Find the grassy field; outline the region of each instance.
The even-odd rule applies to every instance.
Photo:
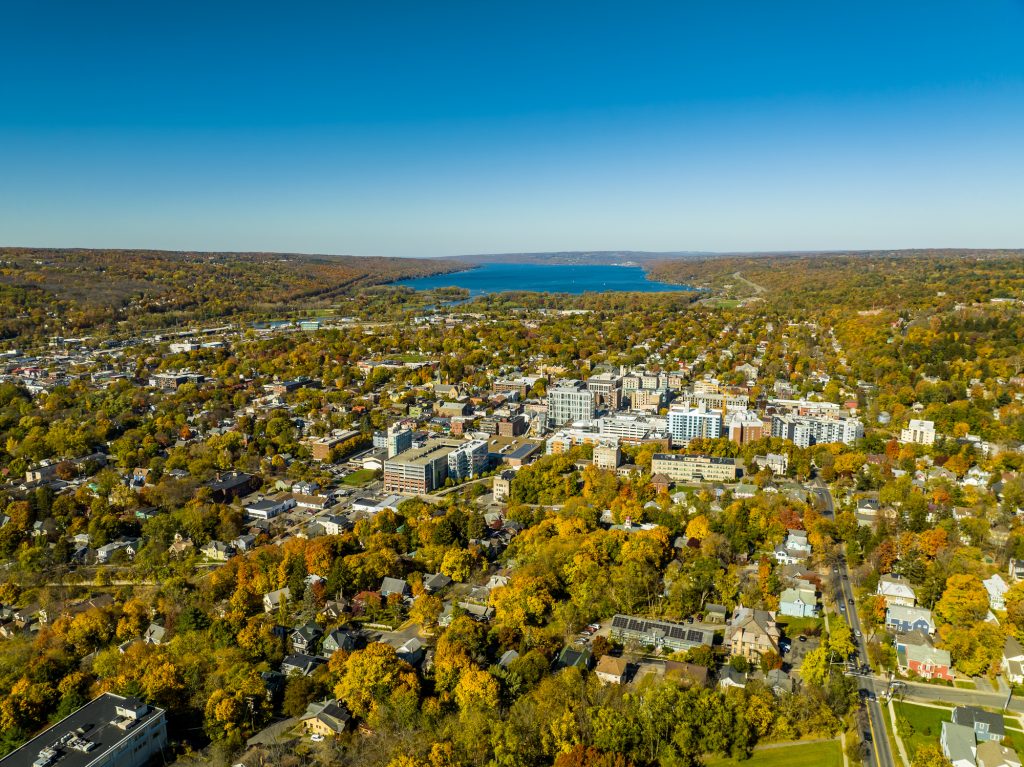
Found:
[[[976,685],[973,681],[963,680],[955,680],[953,685],[957,688],[964,689],[977,689]]]
[[[814,767],[841,767],[843,762],[841,747],[838,740],[824,742],[804,743],[765,748],[755,751],[749,760],[740,761],[728,758],[708,757],[703,760],[706,767],[793,767],[793,765],[814,765]]]
[[[376,476],[376,472],[371,469],[360,469],[346,476],[342,481],[343,484],[356,487],[360,487],[365,485],[372,481]]]
[[[942,722],[951,719],[951,711],[901,702],[895,702],[894,706],[897,717],[897,725],[900,729],[900,736],[907,748],[911,759],[918,748],[923,745],[938,743],[941,732]]]

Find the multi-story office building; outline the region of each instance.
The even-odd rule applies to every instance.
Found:
[[[736,461],[730,458],[722,458],[705,455],[656,454],[652,456],[651,475],[663,474],[674,482],[707,481],[734,481],[739,475],[739,467]]]
[[[630,414],[621,414],[614,416],[606,416],[597,420],[598,431],[603,435],[618,436],[624,441],[638,442],[648,440],[659,440],[667,438],[668,428],[667,417]]]
[[[618,467],[621,462],[621,451],[618,445],[614,443],[596,445],[593,450],[593,464],[596,468],[613,471]]]
[[[771,436],[790,440],[799,447],[806,448],[814,444],[837,443],[852,444],[865,435],[863,425],[859,420],[850,418],[842,419],[797,416],[793,415],[773,415],[771,425]]]
[[[524,399],[532,388],[540,378],[539,376],[522,376],[516,378],[500,379],[494,382],[493,389],[496,393],[515,394]]]
[[[622,399],[622,378],[614,373],[603,373],[588,378],[586,384],[589,391],[593,392],[596,406],[606,408],[610,410],[617,410],[621,407]]]
[[[448,455],[463,444],[452,440],[430,439],[423,447],[411,449],[385,461],[384,466],[384,492],[411,495],[429,493],[443,485],[448,475]]]
[[[499,436],[504,437],[516,437],[527,433],[529,426],[529,422],[525,414],[519,414],[512,416],[503,418],[497,421],[495,433]]]
[[[386,439],[387,447],[387,457],[392,458],[412,448],[413,434],[411,430],[396,424],[391,426],[388,430]]]
[[[546,454],[561,454],[567,452],[574,447],[584,445],[590,445],[609,444],[617,446],[619,441],[618,437],[577,429],[562,429],[551,436],[546,442]]]
[[[555,387],[548,390],[547,397],[547,421],[549,426],[558,426],[575,421],[593,419],[595,412],[595,397],[594,392],[587,389],[585,384],[578,380],[562,380]]]
[[[1,767],[142,767],[160,753],[167,741],[164,709],[155,708],[137,699],[124,697],[110,693],[104,693],[33,738],[19,748],[0,760]]]
[[[926,420],[912,419],[909,422],[908,428],[901,430],[900,442],[906,444],[908,443],[913,444],[930,445],[934,444],[936,435],[934,427],[934,422]]]
[[[745,394],[735,394],[714,392],[712,393],[692,393],[683,398],[693,406],[703,406],[709,410],[716,410],[726,412],[746,410],[749,405],[749,397]]]
[[[641,411],[657,413],[663,405],[665,398],[665,391],[658,389],[639,389],[630,392],[630,409],[636,411]]]
[[[709,410],[704,406],[691,407],[684,405],[673,405],[669,410],[667,418],[669,432],[673,443],[685,445],[692,439],[703,438],[713,439],[722,436],[722,417],[720,412]]]
[[[730,413],[726,423],[728,436],[731,441],[741,446],[761,439],[767,435],[765,424],[754,412],[744,410]]]
[[[463,443],[448,454],[448,475],[456,480],[467,479],[478,475],[486,468],[488,457],[488,443],[484,440],[473,440]]]

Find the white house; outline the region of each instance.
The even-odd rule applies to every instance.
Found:
[[[780,594],[780,612],[784,615],[795,617],[815,617],[818,612],[816,595],[813,589],[807,588],[787,588]]]
[[[988,594],[990,606],[992,610],[1005,610],[1005,597],[1009,587],[999,574],[995,574],[982,582],[985,587]]]
[[[911,419],[907,428],[903,429],[900,436],[900,442],[904,444],[913,444],[930,445],[934,444],[935,436],[934,422],[926,420],[915,419]]]
[[[882,575],[878,583],[876,594],[884,598],[887,606],[901,605],[911,607],[916,606],[916,595],[906,578],[896,575]]]

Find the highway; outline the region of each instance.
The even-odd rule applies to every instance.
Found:
[[[868,732],[863,734],[866,747],[866,763],[878,767],[896,767],[891,749],[885,721],[876,690],[876,681],[873,677],[864,675],[856,678],[867,717]],[[846,557],[842,554],[835,569],[831,581],[836,608],[846,619],[852,631],[858,665],[868,665],[866,647],[855,605]],[[811,493],[819,501],[823,515],[834,520],[834,502],[827,485],[819,479],[811,484]],[[886,682],[882,679],[881,690],[886,689]]]

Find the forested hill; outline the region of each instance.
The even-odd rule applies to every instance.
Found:
[[[8,338],[49,328],[51,334],[73,334],[125,322],[145,327],[167,327],[182,321],[194,321],[297,306],[321,307],[362,287],[463,269],[466,265],[444,260],[266,253],[214,253],[141,250],[50,249],[9,247],[0,250],[0,337]],[[60,317],[59,327],[53,318]]]
[[[1024,298],[1024,250],[1012,249],[973,250],[944,249],[918,250],[740,254],[688,259],[664,259],[644,265],[651,279],[710,289],[716,296],[742,299],[757,298],[786,308],[810,311],[835,309],[858,310],[884,309],[901,310],[950,308],[955,304],[990,300],[994,298]]]

